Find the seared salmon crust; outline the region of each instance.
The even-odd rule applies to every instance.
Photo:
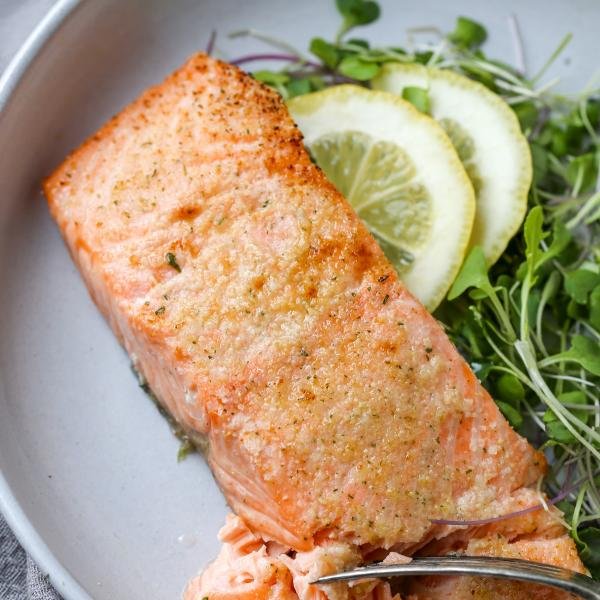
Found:
[[[343,197],[312,162],[280,96],[234,67],[199,53],[159,85],[148,90],[69,156],[43,184],[49,207],[94,299],[159,400],[185,430],[208,441],[208,462],[237,519],[223,535],[230,553],[217,568],[222,579],[205,577],[190,584],[187,598],[380,598],[385,586],[332,589],[327,596],[309,584],[305,576],[353,566],[393,551],[409,555],[454,534],[454,550],[468,550],[469,536],[456,536],[456,527],[433,526],[430,519],[470,519],[496,515],[515,503],[544,474],[545,459],[512,430],[433,317],[405,289],[379,247]],[[575,549],[561,525],[543,540]],[[246,581],[237,577],[241,559],[259,569]],[[251,536],[251,543],[231,548],[231,531]],[[480,543],[475,550],[503,552],[504,545]],[[418,598],[436,598],[434,585]],[[560,563],[560,554],[548,552],[549,561]],[[582,570],[581,562],[569,559],[572,567]]]

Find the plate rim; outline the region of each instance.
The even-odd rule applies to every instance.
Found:
[[[92,600],[90,596],[67,569],[56,557],[31,522],[13,492],[1,469],[0,470],[0,511],[20,543],[44,574],[48,575],[53,586],[67,600]],[[83,0],[57,0],[35,27],[13,57],[0,77],[0,120],[5,116],[5,110],[34,61],[48,42],[78,6],[83,5]]]

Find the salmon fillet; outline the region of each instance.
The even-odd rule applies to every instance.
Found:
[[[185,598],[392,598],[387,584],[332,588],[327,594],[308,584],[312,577],[384,557],[388,551],[410,555],[454,534],[456,528],[432,525],[431,519],[469,519],[497,515],[544,474],[545,459],[512,430],[435,320],[405,289],[388,261],[352,209],[309,158],[299,132],[278,95],[234,67],[200,54],[122,111],[65,160],[43,184],[49,207],[94,299],[157,398],[187,432],[206,445],[208,462],[235,515],[221,532],[225,545],[218,562],[188,587]],[[565,542],[561,525],[544,542],[567,550],[566,564],[582,571],[571,541]],[[562,563],[562,553],[544,555],[550,562]],[[479,545],[472,552],[504,552]]]

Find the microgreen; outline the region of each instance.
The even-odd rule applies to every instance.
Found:
[[[339,50],[332,44],[321,38],[312,38],[309,47],[310,52],[320,59],[329,68],[334,69],[338,64],[340,57]]]
[[[369,62],[362,59],[358,56],[352,55],[344,57],[339,65],[339,72],[346,77],[354,79],[358,81],[366,81],[375,77],[378,73],[380,69],[379,65],[373,62]]]
[[[454,31],[449,36],[450,40],[459,47],[467,49],[473,49],[477,48],[483,44],[487,38],[487,33],[485,28],[480,24],[466,17],[462,16],[458,17]]]
[[[283,85],[290,81],[290,77],[285,73],[268,70],[261,70],[253,72],[253,77],[257,80],[274,86]]]
[[[598,190],[598,140],[597,99],[584,96],[572,99],[534,90],[534,82],[521,78],[517,81],[488,67],[483,70],[494,77],[493,82],[481,80],[511,103],[531,144],[534,173],[529,212],[522,229],[495,267],[488,269],[481,251],[473,248],[438,314],[463,355],[475,365],[487,365],[476,373],[496,398],[498,406],[511,425],[538,445],[551,450],[551,471],[546,481],[550,493],[556,493],[564,480],[565,463],[572,465],[582,485],[561,507],[568,510],[572,521],[572,532],[586,564],[596,578],[600,575],[600,530],[595,525],[600,517],[600,396],[597,391],[600,385],[600,254],[597,249],[600,241],[600,194]],[[457,66],[464,73],[477,77],[464,64]],[[449,59],[446,67],[457,68]],[[467,312],[475,318],[465,319]]]
[[[448,295],[448,299],[451,300],[459,296],[468,289],[473,287],[482,291],[489,295],[494,292],[487,273],[488,269],[482,248],[479,246],[475,246],[468,255]]]
[[[344,35],[353,28],[360,25],[366,25],[375,21],[380,17],[380,8],[376,1],[365,0],[336,0],[337,7],[343,18],[343,22],[337,36],[339,42]]]
[[[518,410],[508,403],[500,400],[495,401],[505,417],[514,428],[519,428],[523,423],[523,417],[519,410]]]
[[[566,274],[565,279],[565,292],[579,304],[587,304],[589,299],[589,295],[600,283],[600,274],[594,272],[586,269],[578,269]]]
[[[600,343],[582,335],[574,335],[572,339],[572,344],[569,349],[555,356],[544,359],[540,362],[545,366],[558,363],[573,362],[578,364],[593,375],[600,376]]]
[[[600,529],[593,527],[587,527],[579,532],[577,539],[579,549],[582,558],[585,562],[592,575],[595,579],[600,580]]]
[[[503,373],[498,379],[496,383],[496,396],[500,399],[515,404],[524,400],[525,398],[525,389],[520,380],[510,373]]]
[[[423,88],[412,86],[408,86],[403,89],[402,96],[403,98],[412,104],[421,112],[429,115],[431,108],[429,94],[427,90]]]

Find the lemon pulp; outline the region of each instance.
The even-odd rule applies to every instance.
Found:
[[[386,64],[373,83],[374,88],[400,94],[406,86],[422,87],[428,90],[432,115],[449,135],[471,179],[476,195],[476,214],[470,246],[478,245],[483,248],[488,264],[495,262],[505,249],[510,239],[518,230],[526,213],[528,191],[531,183],[532,170],[529,146],[521,131],[516,115],[504,100],[479,83],[457,73],[416,64]]]
[[[431,202],[427,190],[416,178],[416,170],[409,156],[401,148],[387,141],[377,141],[367,134],[357,131],[345,131],[326,134],[315,140],[311,147],[312,155],[334,184],[350,202],[359,216],[364,220],[386,255],[400,273],[404,273],[414,260],[415,252],[427,242],[431,225]]]
[[[363,220],[409,289],[431,310],[442,300],[461,265],[471,232],[474,212],[474,195],[472,187],[457,154],[442,127],[407,103],[391,94],[367,90],[356,86],[345,85],[294,98],[287,104],[305,137],[305,142],[314,159]]]

